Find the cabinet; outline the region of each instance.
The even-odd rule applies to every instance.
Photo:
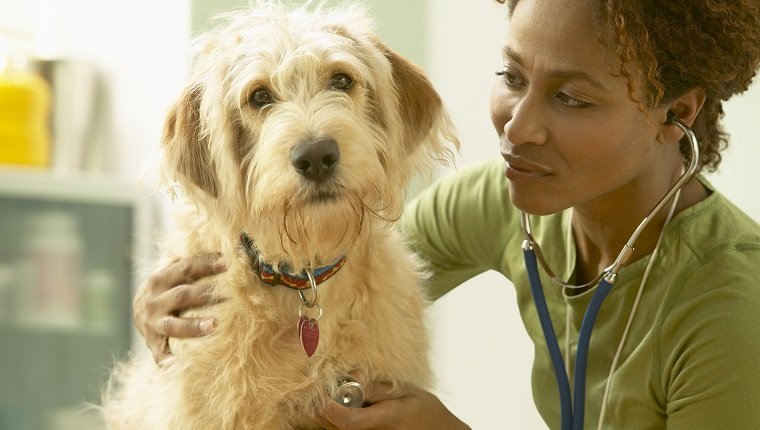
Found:
[[[131,299],[133,290],[150,259],[154,218],[153,203],[134,185],[105,177],[63,176],[35,171],[18,170],[2,167],[0,171],[0,430],[89,430],[102,428],[95,414],[82,409],[87,403],[97,402],[113,364],[125,357],[136,336],[131,321]]]

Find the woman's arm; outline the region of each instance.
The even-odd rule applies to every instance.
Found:
[[[519,213],[510,203],[505,179],[503,175],[503,160],[495,159],[468,166],[457,172],[441,179],[437,183],[425,190],[407,206],[400,228],[410,247],[425,261],[432,276],[428,284],[430,299],[437,299],[459,285],[485,271],[503,269],[501,262],[507,240],[520,234]]]

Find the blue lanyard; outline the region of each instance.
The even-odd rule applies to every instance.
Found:
[[[603,277],[589,304],[584,316],[579,334],[573,382],[574,389],[572,398],[567,374],[563,366],[563,359],[552,323],[539,276],[536,255],[530,243],[526,240],[523,245],[525,263],[532,293],[542,329],[552,363],[558,386],[561,411],[561,430],[583,430],[585,399],[586,369],[592,329],[602,303],[614,285],[615,277]]]

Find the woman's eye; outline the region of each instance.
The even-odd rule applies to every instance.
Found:
[[[253,107],[258,109],[275,102],[273,95],[267,89],[263,88],[259,88],[252,93],[249,98],[249,104]]]
[[[333,90],[344,91],[348,91],[351,87],[354,81],[351,77],[346,74],[342,73],[337,74],[333,75],[329,82],[329,87]]]
[[[582,101],[567,94],[562,92],[558,92],[556,96],[563,104],[569,107],[583,108],[591,105],[589,102]]]
[[[523,85],[524,83],[519,77],[519,76],[512,72],[506,67],[501,70],[496,72],[496,75],[502,77],[502,78],[508,87],[518,87]]]

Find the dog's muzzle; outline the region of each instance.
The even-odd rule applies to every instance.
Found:
[[[290,152],[290,163],[301,176],[311,181],[319,183],[333,175],[340,159],[340,152],[337,144],[335,140],[331,138],[308,139],[299,143],[292,148]]]

